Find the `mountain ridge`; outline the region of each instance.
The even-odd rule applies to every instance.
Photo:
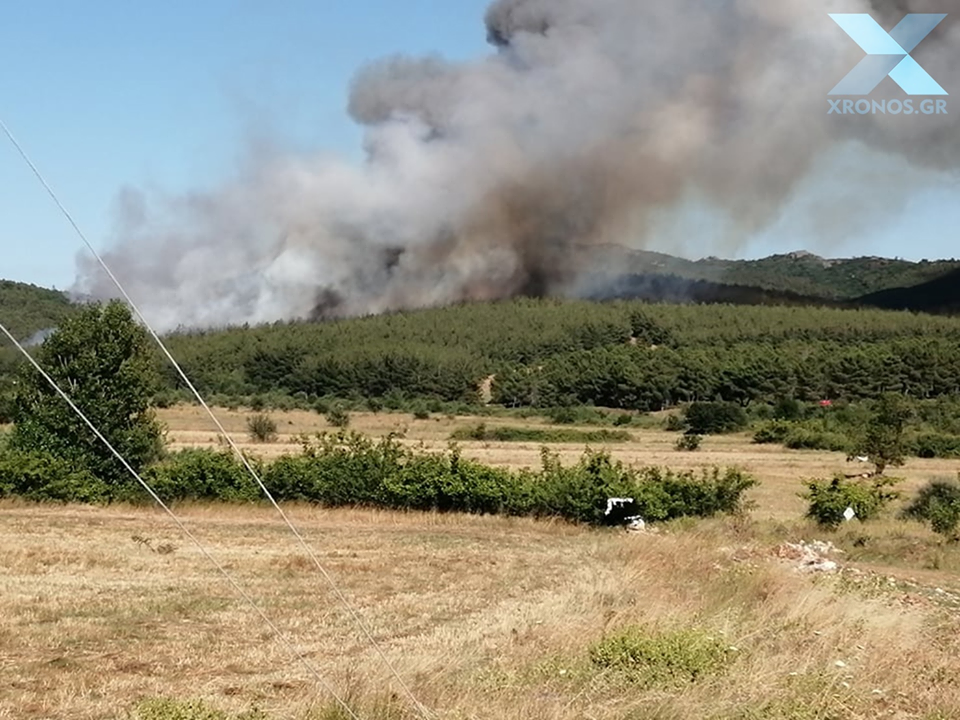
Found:
[[[882,291],[918,286],[960,269],[960,259],[910,261],[873,256],[846,258],[824,258],[804,250],[772,255],[761,259],[734,260],[711,257],[691,260],[652,251],[630,249],[620,246],[608,245],[593,248],[594,260],[600,268],[623,275],[672,275],[682,278],[786,293],[802,297],[838,301],[856,301]]]

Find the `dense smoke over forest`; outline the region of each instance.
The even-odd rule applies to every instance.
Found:
[[[591,246],[618,242],[638,249],[650,245],[652,217],[694,193],[723,210],[733,223],[729,238],[745,237],[772,224],[817,160],[851,139],[920,167],[954,169],[960,152],[948,116],[828,116],[827,93],[864,55],[827,15],[831,12],[870,12],[889,29],[907,12],[960,12],[960,0],[662,0],[496,0],[485,14],[491,54],[463,64],[430,58],[389,57],[359,70],[349,100],[350,115],[366,129],[366,161],[358,166],[321,157],[253,152],[238,176],[215,191],[155,199],[133,189],[122,192],[116,239],[105,258],[160,329],[371,313],[469,300],[569,293],[589,263]],[[957,74],[960,27],[947,18],[914,52],[914,57],[949,91]],[[83,261],[75,290],[96,296],[113,296],[113,288],[93,265]],[[897,177],[862,179],[864,197]],[[902,91],[886,79],[874,97],[903,97]],[[702,247],[703,254],[720,254],[735,247]]]

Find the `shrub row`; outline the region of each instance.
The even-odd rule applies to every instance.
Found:
[[[850,451],[857,428],[853,426],[846,427],[838,426],[834,429],[828,429],[819,421],[795,422],[783,420],[773,420],[758,424],[754,433],[753,440],[756,444],[780,444],[790,449],[801,450],[822,450],[838,452],[846,452]],[[960,436],[938,432],[921,432],[911,431],[904,439],[904,453],[910,456],[929,459],[937,458],[944,459],[960,458]]]
[[[738,469],[680,472],[656,468],[635,469],[613,460],[607,453],[587,451],[576,465],[563,466],[556,455],[544,450],[540,469],[515,472],[464,459],[455,446],[445,453],[421,453],[405,448],[392,437],[375,441],[360,435],[341,432],[304,440],[302,452],[267,464],[254,464],[265,485],[278,501],[302,501],[329,506],[364,506],[408,510],[562,518],[587,524],[605,524],[608,497],[634,497],[637,513],[651,522],[690,516],[706,517],[740,510],[743,493],[756,482]],[[257,502],[262,494],[241,463],[226,451],[186,450],[172,454],[146,471],[144,477],[162,499],[169,502],[188,500]],[[0,495],[18,495],[34,500],[97,502],[116,500],[144,502],[149,498],[134,482],[122,488],[107,487],[88,475],[73,473],[64,465],[42,455],[5,454],[0,461]]]
[[[606,429],[592,430],[581,430],[570,428],[554,428],[550,429],[510,426],[490,427],[482,423],[477,425],[458,429],[451,436],[452,440],[506,442],[569,443],[614,443],[629,442],[632,438],[627,431]]]

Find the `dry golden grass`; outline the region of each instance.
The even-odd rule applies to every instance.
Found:
[[[937,720],[960,717],[960,626],[955,599],[960,583],[960,550],[939,544],[929,532],[891,520],[843,529],[834,539],[849,550],[843,575],[811,577],[774,556],[777,544],[819,534],[800,520],[799,479],[849,467],[839,455],[751,445],[746,437],[710,438],[701,453],[676,453],[671,433],[634,429],[635,442],[610,446],[612,454],[630,462],[686,467],[739,464],[760,478],[753,517],[674,525],[653,534],[629,534],[527,520],[291,507],[289,512],[421,701],[445,719],[641,720],[856,720],[878,718]],[[0,511],[0,719],[120,720],[146,697],[200,698],[231,713],[259,706],[277,718],[301,719],[330,704],[324,693],[197,551],[155,509],[44,508],[6,501]],[[324,676],[356,702],[364,719],[388,716],[362,710],[403,695],[278,517],[266,508],[186,505],[177,511]],[[638,685],[621,673],[591,664],[590,646],[633,625],[655,633],[692,628],[724,642],[724,670],[691,683]],[[376,436],[403,430],[407,442],[442,449],[454,428],[478,422],[476,418],[414,420],[411,416],[354,414],[351,428]],[[313,413],[272,413],[284,434],[276,445],[248,444],[245,412],[219,414],[244,449],[267,456],[295,450],[295,435],[331,429]],[[161,412],[175,446],[216,446],[217,440],[194,407]],[[462,443],[466,456],[517,468],[539,463],[539,446],[511,443]],[[914,484],[957,471],[955,462],[912,461],[900,472]],[[567,461],[580,456],[582,446],[558,446]],[[485,419],[488,424],[519,424],[517,419]],[[390,718],[415,717],[407,710]]]
[[[771,546],[744,520],[712,521],[650,534],[595,531],[559,523],[293,507],[290,512],[347,595],[356,603],[401,675],[439,718],[544,719],[705,718],[709,720],[860,718],[954,718],[960,710],[960,621],[921,593],[856,590],[851,579],[802,575],[773,555]],[[239,712],[256,705],[278,718],[303,718],[329,700],[197,552],[156,511],[144,509],[45,508],[5,503],[0,512],[0,718],[87,720],[124,717],[143,697],[201,698],[227,711]],[[265,508],[182,507],[187,522],[320,671],[361,706],[398,691],[389,676],[275,516]],[[693,683],[634,685],[622,673],[600,670],[589,661],[590,645],[633,624],[655,631],[697,627],[727,647],[723,671]],[[163,542],[176,547],[165,555],[151,550]]]

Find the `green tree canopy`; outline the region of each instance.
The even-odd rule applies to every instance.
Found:
[[[904,441],[905,427],[911,416],[910,406],[902,395],[886,393],[876,402],[873,414],[857,441],[854,454],[867,456],[876,468],[876,475],[882,475],[887,467],[903,466],[906,452]]]
[[[62,323],[58,331],[48,338],[36,353],[37,361],[123,456],[138,471],[159,457],[162,450],[162,429],[148,406],[155,380],[147,333],[135,321],[125,304],[115,301],[105,305],[91,305]],[[36,370],[26,364],[20,370],[13,414],[15,426],[10,439],[10,450],[52,456],[85,470],[114,489],[132,481],[127,470]]]

